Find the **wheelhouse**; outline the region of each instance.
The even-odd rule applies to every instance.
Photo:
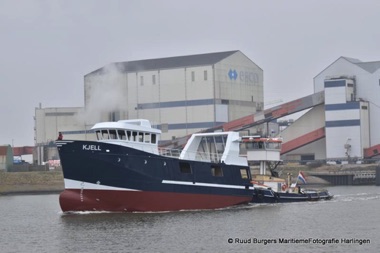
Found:
[[[244,136],[241,138],[240,147],[240,154],[244,155],[247,154],[247,151],[258,151],[262,150],[275,151],[281,151],[282,143],[282,138],[265,138],[258,136]]]
[[[95,132],[97,140],[100,142],[104,142],[127,146],[153,153],[158,153],[158,144],[160,137],[161,131],[158,129],[152,128],[150,122],[147,120],[141,119],[136,120],[122,120],[115,122],[104,122],[95,124],[91,129]]]
[[[146,143],[157,144],[157,134],[155,133],[147,132],[139,130],[114,129],[106,128],[108,129],[99,129],[95,130],[97,140],[120,140],[132,142],[141,142]]]

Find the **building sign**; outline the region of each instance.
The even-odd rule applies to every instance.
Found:
[[[236,80],[237,78],[237,71],[236,70],[232,70],[230,69],[228,73],[228,75],[231,81],[232,80]]]
[[[234,80],[235,82],[238,78],[240,81],[240,82],[248,84],[258,84],[259,82],[259,77],[257,73],[249,71],[239,71],[239,72],[234,69],[230,69],[228,72],[228,76],[230,80]]]

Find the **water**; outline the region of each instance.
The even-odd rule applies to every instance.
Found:
[[[209,211],[192,211],[157,213],[94,213],[86,212],[74,214],[63,214],[60,210],[57,194],[45,195],[16,195],[0,197],[0,252],[63,252],[188,252],[279,252],[283,253],[306,252],[380,252],[380,187],[372,186],[351,186],[349,187],[330,187],[329,190],[335,195],[335,199],[329,201],[277,204],[259,204]],[[283,239],[294,240],[284,244]],[[352,241],[341,241],[346,238]]]

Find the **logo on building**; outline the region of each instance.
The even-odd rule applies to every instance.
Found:
[[[250,71],[239,71],[239,73],[235,70],[237,69],[230,69],[228,73],[228,76],[230,80],[234,80],[234,81],[238,80],[242,83],[244,83],[250,85],[258,85],[259,83],[259,76],[256,72]]]
[[[233,70],[230,69],[228,73],[228,75],[231,81],[232,80],[236,80],[238,76],[237,71],[235,69]]]

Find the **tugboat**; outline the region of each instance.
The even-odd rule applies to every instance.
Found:
[[[254,190],[250,171],[246,158],[240,156],[239,149],[240,137],[238,132],[201,133],[192,135],[182,151],[162,149],[158,147],[161,131],[152,127],[148,120],[139,119],[135,120],[123,120],[116,122],[104,122],[95,124],[92,129],[98,141],[68,140],[57,140],[56,144],[59,152],[64,178],[65,189],[60,195],[59,200],[62,212],[85,211],[147,212],[222,208],[242,204],[247,204],[251,201]]]
[[[306,184],[306,176],[300,171],[295,183],[291,184],[291,179],[289,173],[287,180],[279,178],[279,173],[276,169],[281,160],[280,159],[280,155],[282,140],[281,138],[263,138],[259,136],[247,136],[242,137],[240,149],[242,154],[246,155],[248,162],[260,164],[260,175],[253,175],[252,183],[254,186],[254,191],[252,201],[254,203],[267,203],[307,201],[328,200],[334,196],[324,189],[304,189],[297,183],[301,180],[303,184]],[[267,175],[266,171],[267,167],[269,168],[271,175]]]

